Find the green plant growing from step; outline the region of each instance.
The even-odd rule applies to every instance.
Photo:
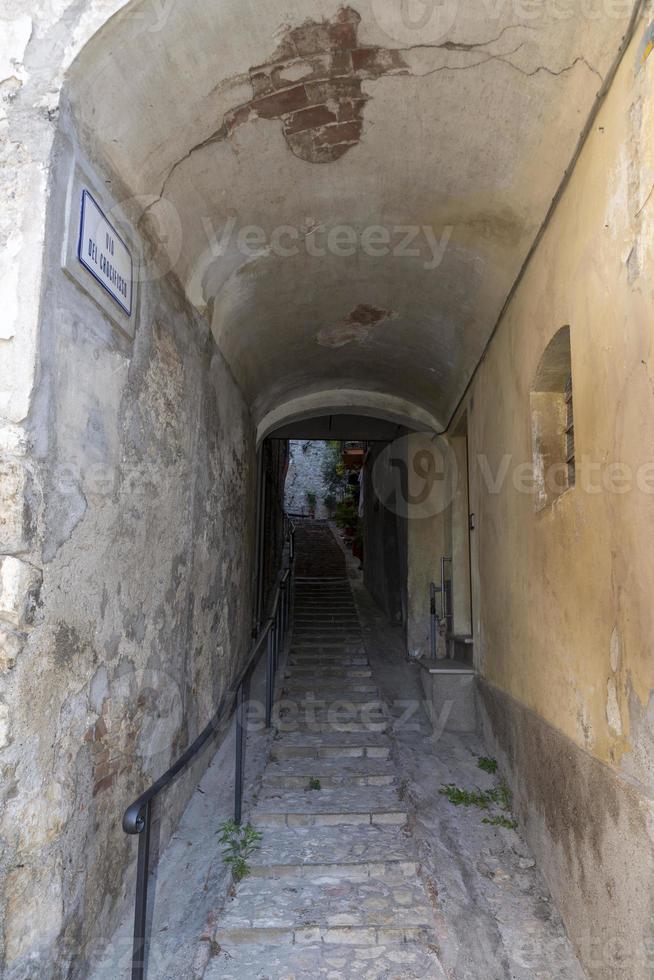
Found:
[[[239,882],[250,873],[250,866],[248,860],[259,847],[263,835],[249,823],[241,825],[230,819],[221,824],[218,830],[220,843],[224,845],[223,852],[223,860],[231,869],[234,880]]]
[[[320,791],[322,788],[320,779],[313,777],[309,778],[308,790],[313,791]]]
[[[496,760],[492,758],[486,757],[479,757],[477,764],[479,768],[485,771],[490,774],[496,774],[498,765]]]
[[[504,813],[482,818],[483,823],[495,826],[500,826],[513,830],[517,829],[517,822],[505,815],[511,811],[512,798],[510,789],[505,781],[501,780],[497,786],[485,791],[478,789],[473,791],[460,788],[453,784],[444,784],[439,792],[447,797],[450,803],[456,806],[476,807],[483,810],[489,810],[492,804],[499,807]]]
[[[486,810],[494,800],[491,795],[492,791],[469,791],[456,786],[455,784],[446,784],[439,791],[442,795],[446,795],[450,803],[456,806],[475,806]]]
[[[482,818],[482,823],[495,826],[501,826],[507,829],[516,830],[518,826],[517,821],[511,820],[502,814],[503,815],[497,815],[493,817],[486,817]]]
[[[502,780],[497,788],[490,791],[492,801],[501,807],[505,811],[509,811],[511,808],[511,792],[508,786],[504,780]]]

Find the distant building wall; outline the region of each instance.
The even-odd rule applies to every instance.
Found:
[[[330,492],[323,476],[323,468],[330,454],[329,443],[323,441],[301,440],[292,440],[289,444],[289,464],[285,487],[285,509],[290,513],[308,513],[307,492],[316,493],[316,504],[315,517],[322,518],[329,516],[323,500]]]

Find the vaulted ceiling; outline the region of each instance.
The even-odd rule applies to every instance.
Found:
[[[90,154],[107,162],[143,209],[140,226],[163,241],[170,267],[191,301],[211,318],[215,336],[258,420],[308,396],[320,405],[320,393],[346,389],[399,405],[411,403],[422,418],[443,424],[458,401],[567,168],[603,80],[617,53],[627,20],[588,0],[536,4],[407,0],[353,0],[347,7],[333,0],[178,0],[174,3],[135,3],[111,20],[86,47],[73,66],[67,88],[78,131]]]

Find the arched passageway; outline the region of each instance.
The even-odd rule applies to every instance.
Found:
[[[449,684],[426,664],[430,657],[465,663],[475,686],[475,720],[513,793],[515,817],[540,863],[580,961],[590,978],[645,978],[651,970],[652,610],[652,293],[652,31],[645,4],[438,4],[421,10],[380,0],[221,3],[88,0],[29,10],[17,2],[7,17],[4,97],[7,161],[1,177],[7,278],[1,332],[0,760],[4,772],[1,835],[11,856],[0,861],[4,971],[9,979],[87,975],[131,898],[134,843],[120,828],[120,814],[204,729],[262,629],[284,546],[283,498],[290,439],[363,442],[362,513],[367,588],[402,634],[403,652],[422,663],[425,700],[441,706]],[[159,841],[169,840],[202,773],[199,759],[172,791],[160,816]],[[432,611],[442,626],[442,643],[431,633],[431,585],[442,589]],[[564,338],[565,376],[547,367]]]

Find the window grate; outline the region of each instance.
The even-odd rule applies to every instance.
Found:
[[[570,374],[566,382],[564,390],[564,395],[566,407],[566,425],[565,430],[567,475],[568,479],[568,486],[573,487],[575,483],[576,470],[575,465],[575,451],[574,428],[572,383],[572,378]]]

